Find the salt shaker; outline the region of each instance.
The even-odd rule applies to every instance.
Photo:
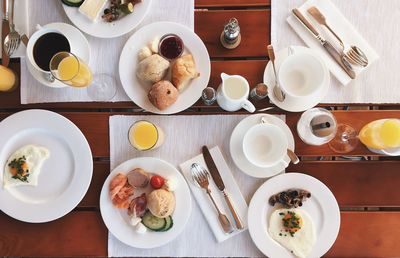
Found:
[[[216,92],[214,88],[210,87],[207,87],[203,90],[202,95],[202,99],[205,105],[210,105],[214,104],[217,98],[216,96]]]
[[[240,28],[238,20],[235,18],[231,18],[227,24],[225,24],[224,29],[221,34],[220,39],[221,43],[225,48],[229,49],[233,49],[239,46],[241,39]]]
[[[258,83],[250,92],[250,98],[258,101],[259,100],[265,99],[268,95],[268,89],[267,85],[263,83]]]

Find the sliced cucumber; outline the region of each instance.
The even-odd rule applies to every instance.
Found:
[[[68,6],[75,7],[79,7],[84,1],[85,0],[62,0],[62,3]]]
[[[167,231],[172,228],[173,224],[173,220],[171,216],[167,216],[169,217],[165,218],[166,222],[166,223],[165,227],[160,231]]]
[[[149,211],[147,211],[143,217],[142,219],[142,223],[148,228],[151,230],[156,231],[162,231],[165,227],[167,223],[167,220],[163,218],[159,218],[155,216]]]

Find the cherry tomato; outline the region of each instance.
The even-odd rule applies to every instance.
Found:
[[[151,186],[155,189],[159,189],[164,185],[165,181],[166,180],[162,177],[157,175],[153,176],[152,175],[150,182]]]

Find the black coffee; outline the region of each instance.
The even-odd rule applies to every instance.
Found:
[[[33,48],[33,56],[36,63],[40,68],[46,71],[50,71],[49,64],[52,57],[59,52],[65,51],[70,52],[70,45],[67,39],[64,35],[58,33],[52,32],[43,35],[37,40]]]

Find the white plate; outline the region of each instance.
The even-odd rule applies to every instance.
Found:
[[[328,68],[324,65],[324,74],[325,74],[323,86],[316,94],[316,96],[313,96],[297,98],[286,96],[285,100],[281,102],[277,100],[273,93],[273,88],[275,84],[275,79],[273,71],[272,63],[268,62],[264,72],[264,82],[268,87],[268,93],[269,98],[275,105],[284,110],[292,112],[301,112],[311,108],[315,106],[321,102],[327,94],[330,84],[330,74]],[[293,51],[299,53],[306,53],[311,54],[321,61],[321,63],[325,64],[325,63],[316,50],[300,46],[292,46]],[[280,66],[289,53],[288,47],[277,52],[275,63],[277,72]]]
[[[89,64],[90,58],[90,46],[85,36],[76,28],[71,25],[64,23],[49,23],[51,24],[44,25],[43,28],[48,28],[55,29],[59,31],[67,37],[71,46],[71,52],[76,55],[80,58],[87,64]],[[67,85],[57,80],[52,83],[45,79],[42,73],[33,67],[29,61],[26,57],[26,63],[29,71],[34,78],[42,84],[49,87],[56,88],[61,88],[68,87]]]
[[[258,189],[252,198],[249,206],[248,215],[249,232],[253,241],[259,249],[262,252],[267,256],[273,258],[277,257],[282,258],[293,258],[294,256],[289,251],[272,239],[268,233],[269,216],[275,209],[268,202],[270,196],[285,190],[292,188],[300,188],[311,192],[311,197],[305,201],[300,209],[304,209],[310,216],[314,223],[316,235],[316,242],[309,256],[307,257],[321,257],[331,248],[337,237],[340,226],[340,211],[336,199],[328,187],[318,180],[313,177],[299,173],[286,173],[275,177],[268,180]]]
[[[0,123],[0,144],[1,148],[0,157],[0,210],[16,219],[27,222],[36,223],[52,221],[65,215],[78,205],[86,193],[91,181],[93,168],[92,156],[89,144],[80,130],[71,121],[56,113],[43,110],[27,110],[9,116]],[[41,173],[38,179],[38,186],[19,186],[7,189],[3,189],[3,179],[5,164],[11,154],[21,147],[28,144],[40,145],[50,150],[50,157],[44,162]]]
[[[187,223],[191,213],[191,195],[187,183],[179,171],[172,165],[160,159],[149,157],[130,159],[121,164],[112,171],[104,183],[101,193],[100,200],[100,209],[103,220],[111,233],[122,242],[130,246],[138,248],[152,248],[164,245],[177,237],[183,230]],[[176,206],[172,216],[174,225],[171,229],[165,232],[153,232],[148,230],[145,234],[138,234],[129,223],[129,219],[126,209],[119,209],[114,207],[109,196],[109,186],[110,182],[115,175],[119,173],[126,173],[135,168],[142,168],[148,172],[158,174],[166,178],[176,177],[178,187],[174,192],[176,200]]]
[[[80,13],[77,7],[70,7],[63,4],[64,11],[73,24],[81,30],[90,35],[101,38],[113,38],[121,36],[129,32],[141,23],[147,14],[150,8],[152,0],[142,0],[142,2],[135,5],[133,13],[125,16],[113,22],[109,23],[102,20],[101,16],[103,13],[103,9],[101,12],[96,22],[93,22],[84,15]],[[104,10],[108,5],[110,3],[106,3]]]
[[[265,116],[269,122],[280,127],[286,135],[288,140],[288,145],[290,149],[294,151],[295,148],[293,136],[289,128],[284,121],[279,118],[278,117],[266,114],[256,114],[247,117],[240,121],[233,131],[230,140],[230,152],[233,160],[238,168],[245,173],[253,177],[261,178],[265,178],[273,176],[281,172],[284,172],[285,167],[284,164],[278,164],[269,168],[260,168],[254,165],[247,160],[243,152],[242,144],[245,133],[253,126],[260,123],[261,118]],[[284,160],[287,164],[290,160],[287,155]]]
[[[122,51],[119,64],[119,71],[121,82],[125,91],[134,103],[147,111],[158,114],[171,114],[180,112],[190,107],[200,98],[202,91],[207,85],[209,81],[211,68],[209,55],[205,46],[201,39],[190,29],[180,24],[169,22],[157,22],[143,27],[131,36],[125,45]],[[138,53],[141,48],[149,43],[155,37],[160,37],[171,32],[181,37],[184,43],[186,51],[191,53],[195,59],[196,69],[200,72],[200,77],[193,79],[187,87],[180,92],[178,99],[175,103],[166,109],[161,111],[154,107],[148,99],[148,92],[151,85],[140,81],[136,76],[136,72],[138,64]]]

